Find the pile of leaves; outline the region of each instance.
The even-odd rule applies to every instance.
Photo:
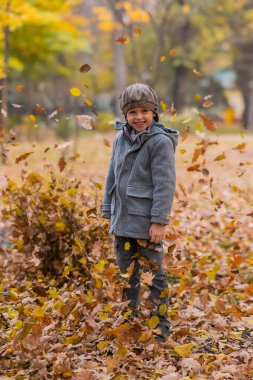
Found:
[[[3,206],[2,215],[10,221],[10,244],[0,249],[0,323],[1,327],[0,374],[8,378],[40,380],[45,379],[120,380],[137,379],[186,380],[226,380],[242,378],[248,380],[253,378],[253,300],[252,193],[242,186],[241,170],[231,184],[221,186],[203,157],[205,151],[211,144],[202,140],[194,151],[192,162],[187,164],[187,180],[191,171],[193,182],[179,180],[170,226],[166,229],[164,262],[169,282],[169,292],[170,304],[168,317],[172,324],[171,335],[164,344],[157,343],[152,332],[157,331],[157,321],[151,316],[150,289],[152,278],[148,272],[143,272],[141,278],[141,315],[137,318],[132,316],[127,303],[121,301],[122,289],[130,273],[121,278],[115,259],[112,241],[108,233],[108,222],[101,219],[99,208],[102,197],[102,186],[95,182],[85,186],[69,172],[60,173],[53,171],[45,174],[37,172],[23,172],[20,184],[10,179],[2,193]],[[230,152],[224,152],[223,157],[214,161],[219,165]]]

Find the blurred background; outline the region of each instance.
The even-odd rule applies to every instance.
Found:
[[[133,82],[144,82],[155,88],[160,100],[161,120],[167,125],[182,130],[189,126],[192,131],[202,129],[197,116],[202,112],[216,122],[221,133],[230,133],[246,130],[253,130],[253,0],[204,0],[138,0],[132,1],[108,0],[0,0],[0,62],[1,118],[0,131],[2,139],[8,129],[12,129],[20,139],[32,141],[55,135],[65,140],[84,132],[74,115],[89,115],[97,131],[113,131],[113,120],[122,118],[118,102],[118,98],[124,87]]]

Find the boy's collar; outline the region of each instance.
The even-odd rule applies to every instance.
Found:
[[[123,129],[123,125],[124,127],[125,125],[128,130],[130,134],[132,129],[132,128],[128,123],[127,121],[125,122],[116,121],[115,125],[115,129],[118,130],[119,130]],[[153,122],[143,131],[141,132],[150,133],[150,130],[153,125],[157,123],[156,122],[154,119]]]

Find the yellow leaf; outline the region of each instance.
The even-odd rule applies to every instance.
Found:
[[[129,278],[129,274],[127,273],[122,273],[121,272],[120,277],[125,278]]]
[[[105,260],[100,260],[100,261],[92,267],[95,269],[97,270],[95,271],[102,272],[103,272],[105,267],[105,262],[106,264]]]
[[[166,56],[163,55],[160,59],[160,62],[164,62],[166,60]]]
[[[93,104],[91,100],[87,98],[85,98],[84,101],[88,106],[91,106]]]
[[[226,158],[225,155],[225,153],[222,154],[217,156],[214,161],[218,161],[222,160]]]
[[[99,317],[101,320],[106,320],[108,318],[108,314],[106,313],[101,313],[100,312]]]
[[[80,342],[81,339],[82,338],[77,335],[71,335],[73,336],[67,337],[63,340],[63,344],[67,345],[70,344],[75,344],[79,342]]]
[[[181,154],[185,154],[186,152],[186,150],[185,149],[181,149],[180,152]]]
[[[49,288],[48,293],[51,298],[57,298],[58,296],[59,295],[57,290],[55,289],[50,289]]]
[[[36,119],[35,115],[31,114],[30,113],[29,118],[33,123],[34,121],[35,123]]]
[[[129,242],[125,242],[124,248],[127,252],[129,250],[131,246]]]
[[[189,13],[190,11],[190,5],[186,3],[185,3],[182,8],[182,9],[184,13]]]
[[[20,313],[16,310],[12,310],[8,308],[7,311],[8,314],[11,319],[12,319],[16,318],[19,314]]]
[[[112,306],[108,304],[106,304],[103,309],[106,313],[107,312],[111,310]],[[131,312],[131,311],[130,310],[130,312]]]
[[[58,232],[64,232],[66,228],[66,227],[65,223],[61,222],[56,222],[55,225],[55,230]]]
[[[143,331],[139,339],[137,340],[140,342],[145,342],[151,338],[152,332],[151,330],[147,331]]]
[[[72,88],[71,87],[70,92],[72,96],[76,96],[76,97],[81,95],[81,92],[79,88]]]
[[[12,300],[18,300],[19,298],[17,291],[15,288],[11,288],[8,292]]]
[[[135,27],[134,32],[136,35],[140,35],[142,32],[140,28],[136,28]]]
[[[150,329],[152,329],[156,328],[160,321],[158,316],[156,315],[152,316],[148,321],[148,325]]]
[[[125,347],[121,346],[118,348],[117,354],[121,356],[126,356],[128,351]]]
[[[193,343],[189,343],[187,344],[179,345],[174,347],[174,351],[181,357],[183,357],[187,356],[190,353],[191,349],[196,345]]]
[[[102,349],[108,346],[108,342],[104,341],[100,342],[97,344],[97,346],[100,350],[101,349]]]
[[[34,311],[33,316],[35,318],[42,318],[44,315],[46,309],[46,305],[42,306],[37,306]]]
[[[93,299],[93,296],[91,291],[89,289],[86,296],[85,295],[86,301],[87,303],[91,303]]]
[[[14,329],[19,330],[23,327],[23,322],[21,320],[17,320],[17,321],[14,326]]]
[[[172,122],[174,121],[177,115],[176,113],[170,117],[169,121]]]
[[[165,111],[167,108],[167,106],[165,102],[161,101],[160,100],[160,105],[163,111]]]
[[[83,263],[84,267],[87,263],[87,259],[85,258],[81,258],[80,261],[82,265]]]
[[[130,315],[132,314],[132,310],[130,310],[126,312],[123,314],[124,319],[125,318],[126,318]]]
[[[159,307],[159,312],[162,316],[163,315],[167,312],[167,308],[166,304],[161,304]]]
[[[103,282],[101,278],[100,277],[96,277],[95,279],[95,283],[94,284],[96,289],[102,289],[103,287]]]
[[[73,373],[69,372],[64,372],[62,375],[64,379],[67,379],[72,377],[73,375]]]

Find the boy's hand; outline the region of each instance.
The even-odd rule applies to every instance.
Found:
[[[163,238],[164,238],[166,225],[162,225],[157,223],[152,223],[150,228],[149,230],[149,234],[151,238],[151,242],[156,243],[160,243]]]

